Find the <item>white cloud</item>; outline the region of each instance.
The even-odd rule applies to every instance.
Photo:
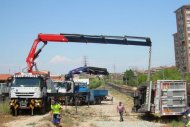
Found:
[[[68,62],[66,63],[71,62],[71,59],[67,58],[63,56],[55,55],[57,56],[55,56],[50,60],[50,64],[56,64],[65,63]]]

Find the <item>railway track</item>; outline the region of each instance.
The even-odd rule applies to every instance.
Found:
[[[107,86],[112,88],[120,92],[121,93],[122,93],[129,96],[133,97],[134,93],[134,90],[131,88],[125,88],[127,87],[117,85],[113,83],[108,83],[110,82],[106,83]]]

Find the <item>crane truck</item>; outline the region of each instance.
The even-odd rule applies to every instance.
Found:
[[[94,104],[100,104],[101,102],[102,101],[107,99],[108,94],[108,90],[104,89],[90,89],[89,86],[89,79],[83,79],[73,80],[72,78],[74,74],[79,74],[83,73],[97,75],[107,75],[109,74],[106,68],[93,67],[89,66],[83,66],[85,67],[80,67],[72,70],[68,73],[67,78],[68,79],[72,79],[71,81],[74,83],[72,83],[74,86],[74,94],[77,94],[78,96],[77,100],[78,104],[82,105],[83,104],[89,103]],[[71,100],[75,100],[73,99],[71,98]]]
[[[49,78],[49,73],[43,73],[35,72],[37,73],[32,72],[34,73],[19,73],[15,74],[12,78],[11,85],[9,93],[10,99],[10,107],[12,114],[16,116],[20,111],[25,110],[31,110],[31,115],[35,114],[34,113],[34,110],[38,110],[39,111],[43,114],[49,108],[48,105],[50,105],[50,100],[47,95],[47,85],[51,83],[50,79]]]
[[[44,34],[40,33],[37,38],[34,42],[26,59],[27,67],[27,72],[24,74],[15,74],[12,79],[12,84],[10,88],[11,89],[9,94],[10,98],[10,109],[15,113],[13,114],[17,115],[19,110],[26,109],[32,110],[31,111],[32,116],[35,109],[41,109],[39,110],[45,111],[45,106],[49,107],[48,103],[47,105],[49,98],[48,100],[49,96],[47,96],[47,89],[48,77],[39,74],[35,74],[33,70],[34,65],[37,68],[35,61],[36,59],[39,55],[42,50],[48,42],[70,42],[85,43],[106,44],[111,44],[128,45],[147,46],[151,47],[152,42],[151,42],[150,38],[146,37],[124,36],[112,36],[94,35],[72,34]],[[40,42],[43,42],[43,44],[41,48],[40,48],[36,51],[37,47]],[[39,107],[36,105],[40,105]]]

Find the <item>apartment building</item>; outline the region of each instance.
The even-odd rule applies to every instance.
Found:
[[[175,57],[176,67],[183,73],[189,73],[190,71],[190,5],[184,5],[175,11],[176,17],[177,33],[173,34],[174,39]]]

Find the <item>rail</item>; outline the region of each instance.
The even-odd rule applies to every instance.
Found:
[[[121,93],[122,93],[129,96],[133,97],[134,93],[134,90],[130,89],[131,88],[127,88],[117,85],[116,85],[112,83],[106,83],[107,85],[108,86],[120,92]]]

